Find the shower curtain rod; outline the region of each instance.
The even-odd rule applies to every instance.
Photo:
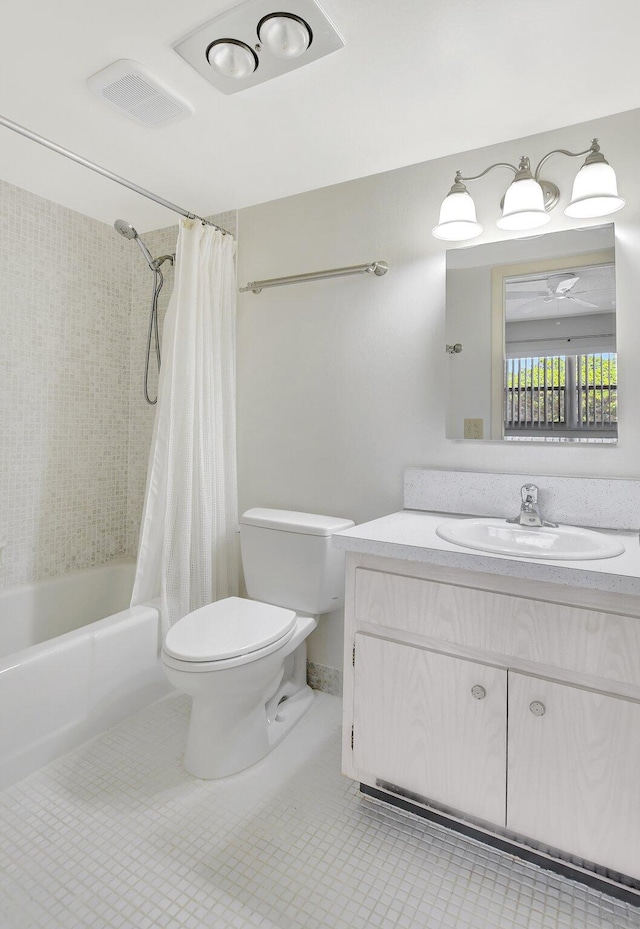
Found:
[[[0,124],[13,131],[81,165],[155,202],[164,207],[189,219],[198,220],[204,224],[212,226],[224,234],[231,234],[220,226],[169,201],[73,152],[1,115],[0,116]]]
[[[388,270],[388,264],[384,261],[374,261],[367,264],[350,266],[271,279],[250,282],[238,290],[242,293],[250,291],[259,295],[262,289],[329,278],[372,272],[377,276],[383,276]]]

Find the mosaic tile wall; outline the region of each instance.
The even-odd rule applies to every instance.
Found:
[[[343,696],[343,672],[308,660],[307,663],[307,683],[314,689],[334,695],[339,696]]]
[[[129,391],[129,328],[131,308],[131,244],[117,236],[111,227],[0,181],[0,399],[0,540],[7,539],[0,575],[0,586],[11,586],[99,564],[125,554],[127,547],[126,531]]]
[[[135,252],[134,257],[129,345],[130,381],[129,447],[127,530],[126,553],[132,557],[137,555],[138,538],[143,505],[149,452],[153,426],[155,406],[148,405],[143,394],[145,355],[154,277],[136,246],[132,242],[128,243]],[[177,223],[172,226],[146,233],[142,237],[154,257],[175,253],[178,228]],[[160,332],[162,337],[164,317],[173,287],[174,273],[168,261],[162,265],[164,284],[159,301]],[[236,236],[237,230],[237,214],[235,210],[209,217],[218,225]],[[152,399],[156,396],[157,384],[157,367],[153,351],[150,366],[149,394]]]
[[[118,557],[135,557],[155,407],[147,406],[142,393],[145,350],[153,277],[135,244],[118,236],[112,227],[0,181],[0,416],[0,542],[7,541],[0,571],[0,587],[9,587],[108,562]],[[178,224],[142,236],[154,256],[174,252]],[[172,266],[164,263],[165,284],[160,301],[161,326],[173,285]],[[236,234],[236,212],[213,217],[214,221]],[[157,378],[153,361],[150,394],[155,397]]]

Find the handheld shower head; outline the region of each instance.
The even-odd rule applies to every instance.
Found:
[[[144,381],[144,395],[147,402],[152,405],[157,402],[157,394],[155,399],[151,399],[149,393],[149,370],[152,341],[155,340],[155,351],[157,363],[158,375],[161,367],[161,352],[158,321],[158,300],[164,281],[163,275],[160,269],[162,264],[166,261],[174,264],[175,255],[164,255],[154,260],[145,244],[140,238],[135,228],[129,223],[121,219],[114,221],[114,229],[127,240],[135,239],[150,268],[154,273],[153,296],[149,324],[146,355]]]
[[[115,230],[124,237],[128,239],[135,239],[151,270],[156,271],[157,267],[148,249],[145,244],[140,238],[136,230],[132,225],[121,219],[117,219],[114,224]]]
[[[137,232],[133,226],[122,219],[117,219],[114,223],[115,230],[124,237],[128,239],[137,238]]]

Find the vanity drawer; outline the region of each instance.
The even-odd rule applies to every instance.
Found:
[[[358,567],[355,571],[355,618],[357,626],[391,629],[485,653],[494,653],[502,660],[510,657],[635,686],[640,686],[640,622],[637,618],[488,591],[410,576]]]

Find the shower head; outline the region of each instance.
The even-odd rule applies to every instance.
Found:
[[[133,226],[122,219],[117,219],[114,224],[114,227],[117,232],[126,238],[129,239],[137,238],[138,234]]]
[[[115,230],[124,237],[128,239],[135,239],[147,262],[152,271],[157,271],[157,266],[148,249],[144,243],[140,238],[136,230],[132,225],[121,219],[117,219],[114,224]]]

